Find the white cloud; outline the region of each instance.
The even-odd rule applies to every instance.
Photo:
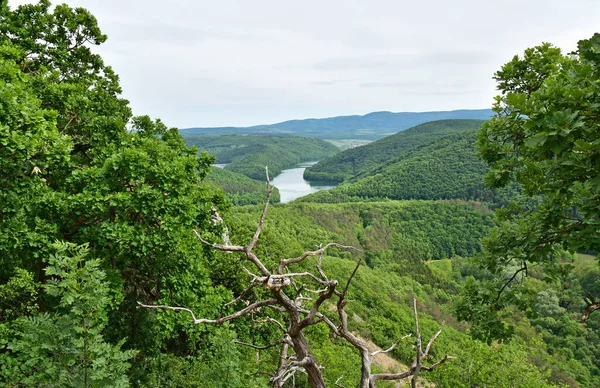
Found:
[[[526,48],[548,40],[569,51],[574,50],[577,40],[590,37],[598,27],[600,8],[597,0],[506,0],[492,3],[472,0],[405,2],[390,0],[281,1],[273,0],[170,1],[146,0],[65,0],[69,5],[89,8],[110,40],[97,49],[120,75],[126,98],[130,99],[135,113],[160,117],[169,124],[178,126],[249,125],[299,118],[364,113],[383,110],[400,111],[418,111],[489,107],[496,89],[491,76],[501,65]],[[10,1],[11,6],[24,1]]]

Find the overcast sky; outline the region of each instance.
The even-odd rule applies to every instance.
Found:
[[[548,41],[570,52],[576,47],[576,42],[600,31],[600,0],[452,0],[409,1],[393,0],[304,0],[300,1],[272,0],[67,0],[68,5],[85,7],[95,15],[109,40],[96,49],[120,76],[125,98],[130,100],[134,113],[160,117],[169,125],[181,127],[202,126],[243,126],[276,122],[290,119],[358,114],[387,110],[397,112],[489,108],[496,93],[492,75],[501,65],[526,48]],[[11,7],[29,1],[10,0]]]

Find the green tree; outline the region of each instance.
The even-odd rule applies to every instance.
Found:
[[[5,0],[0,3],[0,188],[0,285],[6,290],[29,277],[36,284],[35,295],[26,294],[14,295],[20,307],[0,316],[0,323],[10,324],[38,306],[40,317],[60,311],[60,304],[41,290],[53,279],[45,270],[44,260],[54,252],[53,243],[57,240],[79,245],[89,244],[90,256],[97,258],[113,293],[124,294],[124,298],[103,306],[110,321],[102,335],[112,345],[125,341],[123,348],[141,350],[138,360],[161,351],[180,354],[194,354],[212,349],[206,333],[191,336],[183,335],[184,324],[172,317],[158,318],[137,312],[136,300],[155,301],[166,297],[170,303],[187,303],[212,312],[230,292],[212,285],[217,276],[207,263],[211,256],[196,241],[192,229],[221,231],[212,219],[225,201],[222,193],[202,183],[214,158],[187,146],[177,130],[146,116],[132,118],[128,102],[120,97],[121,89],[116,75],[91,48],[107,39],[88,10],[60,5],[53,8],[47,0],[10,9]]]
[[[539,197],[537,207],[526,203],[514,204],[498,213],[503,222],[485,241],[485,253],[479,257],[479,263],[494,275],[496,279],[487,281],[484,288],[468,285],[466,294],[459,306],[459,316],[474,320],[476,325],[488,326],[482,331],[501,333],[495,313],[511,303],[531,312],[535,299],[525,283],[518,281],[533,269],[541,269],[546,278],[562,277],[569,266],[561,258],[561,250],[599,252],[600,241],[600,34],[595,34],[591,39],[579,41],[576,53],[564,56],[559,49],[547,43],[526,50],[523,57],[516,56],[494,75],[502,94],[497,96],[494,111],[498,114],[483,125],[479,133],[478,145],[481,157],[491,168],[486,182],[494,187],[502,187],[514,182],[520,184],[527,195]],[[600,307],[592,295],[588,301],[588,313]]]
[[[111,292],[105,273],[100,268],[100,260],[86,259],[89,249],[85,246],[76,246],[72,244],[58,243],[52,246],[57,252],[49,258],[45,272],[51,279],[42,287],[50,297],[58,299],[57,308],[54,312],[36,312],[27,316],[23,316],[8,324],[2,324],[0,332],[0,344],[6,344],[6,350],[0,353],[0,381],[10,386],[87,387],[109,386],[120,387],[129,386],[126,372],[130,365],[127,361],[133,357],[136,352],[120,350],[122,343],[112,345],[103,340],[102,331],[106,325],[108,306],[118,302],[118,295]],[[33,278],[24,276],[26,288],[32,289]]]

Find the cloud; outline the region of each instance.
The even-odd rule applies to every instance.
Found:
[[[251,125],[288,119],[362,113],[373,111],[418,111],[489,107],[496,92],[492,75],[501,65],[527,48],[545,41],[558,43],[568,51],[573,49],[577,40],[587,38],[598,29],[600,10],[592,0],[505,0],[501,5],[477,0],[402,2],[394,0],[307,0],[300,2],[264,0],[228,0],[214,1],[172,0],[167,2],[156,0],[64,0],[70,5],[88,8],[97,18],[102,29],[109,37],[108,42],[96,49],[120,76],[125,97],[130,99],[135,112],[161,116],[170,126]],[[11,6],[25,1],[9,0]]]

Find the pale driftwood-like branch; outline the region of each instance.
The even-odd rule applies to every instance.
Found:
[[[305,367],[311,363],[310,359],[306,357],[299,361],[294,361],[287,364],[286,365],[280,373],[270,379],[271,384],[272,384],[284,378],[285,375],[289,372],[294,372],[298,371],[301,367]]]
[[[341,250],[359,250],[352,246],[346,246],[341,244],[335,243],[329,243],[315,251],[311,251],[305,252],[299,257],[285,259],[281,259],[277,272],[278,274],[282,274],[284,269],[289,265],[301,262],[308,257],[313,256],[321,256],[328,248],[332,247],[336,247]]]
[[[322,278],[327,281],[329,280],[324,272],[322,268],[323,254],[322,252],[319,256],[317,264],[317,270]],[[321,243],[319,247],[322,248],[322,244]]]
[[[265,167],[265,171],[267,184],[267,198],[264,205],[260,220],[256,229],[253,237],[250,243],[246,248],[248,251],[252,251],[252,250],[257,243],[261,232],[263,228],[266,217],[267,212],[271,197],[274,186],[271,184],[268,172],[268,167]]]
[[[420,333],[417,309],[417,303],[416,298],[413,301],[414,314],[415,328],[417,340],[416,349],[416,357],[413,363],[413,367],[411,368],[413,371],[411,382],[411,388],[416,388],[416,381],[418,377],[421,367],[421,362],[423,358],[422,345],[422,341]]]
[[[344,375],[340,376],[335,382],[334,385],[339,388],[346,388],[346,387],[338,383],[342,380],[343,376]]]
[[[391,345],[388,349],[384,350],[378,350],[374,352],[371,353],[372,358],[373,357],[379,354],[383,354],[388,353],[395,349],[398,344],[403,340],[409,337],[411,337],[412,334],[408,334],[404,336],[399,340],[399,341]]]
[[[200,240],[200,241],[206,245],[207,245],[216,250],[228,252],[243,252],[245,251],[245,247],[241,246],[229,245],[225,245],[213,243],[211,243],[207,241],[199,234],[197,230],[193,229],[193,231]]]
[[[281,344],[285,342],[285,339],[280,339],[268,345],[260,346],[243,342],[239,341],[232,341],[236,344],[239,345],[253,348],[257,350],[265,350],[276,346]]]
[[[414,309],[417,344],[416,357],[411,368],[405,372],[393,374],[383,373],[373,374],[371,370],[373,360],[376,355],[393,351],[399,342],[412,334],[406,335],[387,349],[370,352],[368,343],[350,330],[348,326],[348,316],[344,309],[349,288],[361,264],[359,259],[342,290],[338,290],[339,282],[328,277],[322,267],[324,253],[330,248],[335,247],[342,250],[357,250],[356,248],[336,243],[321,244],[317,250],[305,252],[297,257],[280,259],[276,271],[271,273],[253,251],[257,244],[264,226],[273,188],[266,169],[267,191],[267,198],[252,239],[247,246],[211,243],[207,241],[195,229],[194,232],[202,243],[220,251],[244,253],[245,259],[254,264],[257,274],[242,265],[242,270],[251,278],[249,286],[236,298],[224,306],[230,306],[242,300],[247,306],[229,315],[214,319],[197,318],[189,308],[160,305],[156,306],[139,303],[142,308],[182,311],[190,314],[195,324],[221,324],[252,312],[253,323],[274,322],[283,333],[282,338],[268,345],[257,345],[238,341],[234,343],[261,351],[280,345],[278,366],[270,380],[270,385],[274,388],[282,388],[290,378],[294,384],[296,372],[306,373],[308,385],[313,388],[324,388],[325,384],[321,369],[310,348],[303,331],[308,326],[323,323],[327,326],[332,334],[348,341],[359,351],[361,358],[361,388],[375,388],[376,380],[398,380],[412,376],[414,385],[420,371],[431,371],[453,357],[447,355],[441,360],[430,366],[422,366],[422,361],[428,356],[433,343],[441,333],[443,324],[435,335],[431,338],[423,352],[415,299],[413,305]],[[317,256],[316,273],[291,271],[289,266],[303,262],[313,256]],[[283,312],[283,323],[271,317],[261,320],[255,320],[253,313],[263,307]],[[325,302],[336,297],[339,324],[319,311]],[[252,289],[258,286],[265,287],[271,295],[272,299],[251,302],[245,299]],[[304,291],[317,295],[314,299],[302,295]],[[311,284],[318,286],[314,290],[306,287]],[[340,387],[341,376],[334,385]],[[308,284],[296,284],[301,279]]]
[[[169,306],[163,305],[146,305],[138,302],[139,307],[150,309],[162,309],[178,311],[185,311],[191,314],[195,324],[221,324],[227,321],[235,319],[248,313],[263,307],[278,304],[277,300],[272,299],[270,300],[265,300],[253,303],[249,305],[245,308],[227,316],[216,319],[197,319],[194,314],[191,310],[186,308]]]
[[[275,323],[285,334],[287,331],[281,322],[271,317],[266,317],[265,319],[259,320],[252,318],[252,321],[256,323]]]
[[[422,359],[424,359],[428,357],[430,349],[433,343],[441,333],[445,322],[443,321],[439,329],[431,338],[426,347],[425,351],[423,352]]]
[[[592,313],[598,310],[600,310],[600,301],[597,301],[595,297],[590,294],[588,294],[584,299],[586,306],[582,319],[583,322],[587,321]]]
[[[143,304],[140,302],[138,302],[138,308],[159,309],[164,309],[176,311],[184,311],[190,314],[195,324],[200,323],[201,323],[202,319],[197,319],[194,314],[193,311],[187,308],[161,305],[147,305]]]

